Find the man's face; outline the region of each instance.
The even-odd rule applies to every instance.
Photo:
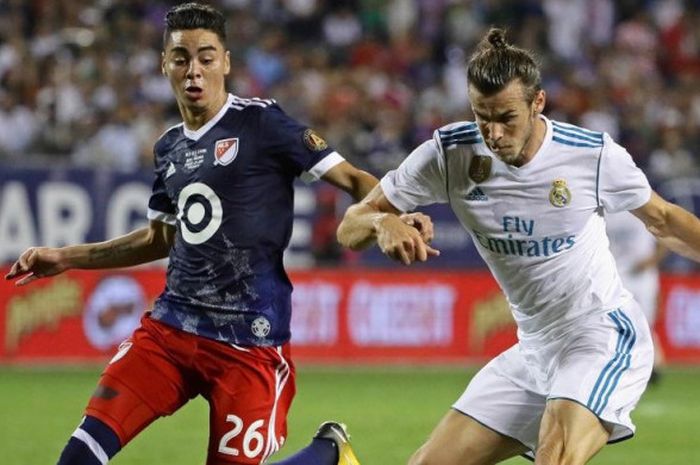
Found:
[[[175,30],[170,35],[162,55],[162,70],[169,80],[179,105],[194,114],[218,111],[222,102],[226,98],[225,79],[230,70],[230,54],[224,47],[216,33],[205,29]]]
[[[518,80],[514,80],[496,94],[486,96],[482,94],[473,86],[469,86],[469,95],[477,123],[488,147],[499,159],[508,164],[519,166],[526,162],[535,153],[524,153],[523,150],[531,139],[537,118],[544,105],[544,93],[539,91],[533,102],[526,101],[523,84]]]

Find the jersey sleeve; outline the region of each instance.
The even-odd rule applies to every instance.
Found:
[[[389,172],[381,179],[381,187],[387,199],[398,209],[404,212],[411,211],[417,207],[437,203],[445,203],[447,199],[446,182],[444,159],[436,141],[432,139],[421,144],[405,159],[397,169]]]
[[[155,162],[154,177],[152,192],[148,203],[147,218],[150,220],[160,221],[172,225],[176,225],[176,209],[175,205],[168,195],[166,189],[164,180],[171,165],[158,158],[157,151],[154,155]]]
[[[314,131],[290,117],[276,104],[265,109],[261,116],[261,124],[262,144],[265,151],[277,157],[281,157],[281,163],[285,166],[290,168],[294,175],[299,177],[305,182],[312,182],[317,180],[329,170],[344,160],[342,156],[329,147],[325,140]]]
[[[651,198],[651,188],[646,176],[639,167],[637,167],[630,154],[623,147],[616,143],[606,133],[604,147],[599,161],[598,176],[598,189],[599,203],[607,211],[613,213],[623,211],[633,210],[644,205]]]

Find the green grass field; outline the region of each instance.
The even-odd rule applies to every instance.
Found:
[[[290,433],[287,444],[273,460],[290,454],[307,443],[317,426],[326,419],[338,419],[348,423],[356,451],[364,465],[402,465],[424,439],[452,402],[462,391],[473,371],[454,368],[301,368],[298,373],[298,394],[290,415]],[[66,369],[58,371],[0,368],[0,463],[16,465],[43,465],[55,463],[63,445],[81,417],[82,409],[96,382],[98,371],[94,369]],[[599,465],[700,465],[700,436],[697,425],[700,414],[700,369],[675,369],[667,371],[660,384],[648,390],[633,416],[639,428],[633,440],[606,447],[591,463]],[[207,430],[207,411],[205,402],[197,398],[174,416],[158,421],[137,438],[110,463],[117,465],[186,465],[203,464]],[[531,463],[521,457],[505,462],[510,465]]]

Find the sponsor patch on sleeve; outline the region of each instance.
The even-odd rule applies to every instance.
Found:
[[[310,150],[317,151],[321,151],[327,148],[328,146],[327,142],[314,131],[311,129],[307,129],[303,135],[303,139],[305,144]]]

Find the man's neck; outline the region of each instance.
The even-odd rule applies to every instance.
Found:
[[[547,127],[545,121],[541,117],[537,116],[534,125],[533,130],[521,153],[519,166],[522,166],[531,161],[543,143]]]
[[[196,131],[205,125],[213,118],[217,115],[228,99],[228,93],[224,92],[218,99],[206,108],[202,109],[202,111],[193,111],[183,105],[179,104],[181,116],[186,128],[192,131]]]

